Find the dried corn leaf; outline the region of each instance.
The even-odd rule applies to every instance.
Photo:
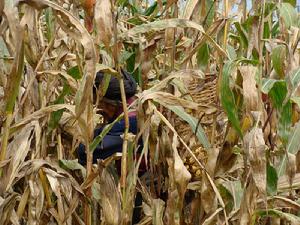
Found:
[[[141,95],[141,97],[140,98],[142,103],[146,101],[151,99],[155,101],[164,105],[179,106],[181,106],[192,109],[197,109],[197,104],[191,101],[185,100],[177,97],[171,94],[164,92],[160,92],[144,91]]]
[[[259,106],[260,101],[257,88],[256,87],[256,80],[255,80],[257,69],[256,67],[252,66],[248,65],[250,66],[240,66],[239,69],[241,73],[243,80],[243,93],[246,109],[248,112],[253,111],[259,111],[260,107]]]
[[[246,156],[250,163],[251,172],[252,174],[253,180],[260,193],[263,194],[266,192],[266,148],[263,134],[262,129],[254,127],[250,132],[245,135],[244,140],[244,147]]]
[[[18,175],[19,170],[20,170],[25,159],[29,151],[31,143],[32,138],[31,134],[33,129],[32,125],[28,124],[30,125],[28,126],[15,136],[14,141],[9,144],[8,149],[8,154],[11,159],[9,164],[6,170],[5,171],[5,176],[2,176],[0,180],[1,180],[0,191],[2,193],[8,191],[12,186],[12,184],[14,180]]]
[[[104,220],[106,224],[117,225],[121,224],[121,198],[119,190],[116,185],[115,181],[111,173],[105,168],[103,168],[99,167],[100,181],[100,185],[99,194],[102,207],[103,214]]]
[[[109,50],[112,37],[113,37],[113,21],[112,10],[111,1],[107,0],[97,0],[95,6],[95,13],[94,17],[97,29],[98,37],[99,40],[104,43],[107,49]]]
[[[17,193],[13,193],[9,195],[4,199],[1,198],[0,205],[0,216],[1,214],[0,220],[0,224],[6,225],[10,224],[10,218],[17,200],[18,195]]]

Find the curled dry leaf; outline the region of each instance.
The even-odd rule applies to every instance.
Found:
[[[0,188],[0,192],[2,193],[9,190],[14,180],[18,175],[19,171],[20,170],[25,159],[29,151],[32,138],[31,133],[33,129],[32,124],[29,124],[27,127],[17,134],[15,136],[13,141],[9,144],[8,149],[8,153],[10,160],[9,164],[7,168],[5,168],[5,175],[0,178],[1,183]]]
[[[97,0],[95,6],[95,13],[94,17],[97,28],[97,36],[99,40],[99,41],[103,42],[107,49],[111,48],[110,47],[111,40],[113,35],[112,28],[113,30],[113,21],[112,10],[111,1],[109,0]]]
[[[251,172],[255,185],[258,189],[261,194],[264,194],[266,190],[266,148],[264,140],[263,133],[261,128],[254,127],[250,132],[245,135],[244,140],[244,148],[246,156],[250,163]]]
[[[164,105],[169,105],[182,106],[186,108],[197,109],[198,105],[198,104],[191,101],[185,100],[177,97],[171,94],[164,92],[160,92],[144,91],[141,95],[141,101],[144,102],[147,100],[151,99]]]
[[[258,89],[257,91],[255,76],[256,76],[257,68],[253,66],[240,66],[239,69],[241,73],[243,80],[243,95],[245,103],[246,109],[248,112],[253,111],[259,111],[260,107],[259,108],[260,99],[258,95]]]
[[[287,162],[286,173],[288,176],[290,186],[292,186],[294,178],[295,178],[296,170],[297,170],[296,159],[296,155],[291,153],[287,153]]]
[[[191,178],[191,175],[185,166],[183,162],[178,153],[177,148],[178,142],[176,134],[175,136],[174,134],[172,147],[174,152],[174,178],[178,188],[180,196],[181,196],[182,200],[183,200],[184,195],[187,188],[187,186]]]
[[[40,182],[35,175],[31,175],[29,180],[28,182],[29,190],[30,190],[28,202],[28,224],[37,224],[38,220],[39,222],[40,220],[41,213],[43,209],[44,199],[45,198],[43,188],[41,188],[41,184]]]
[[[240,215],[239,217],[240,225],[246,225],[250,224],[251,218],[255,210],[256,206],[256,202],[258,195],[258,190],[253,180],[251,180],[245,190],[244,193],[241,203],[240,210]]]
[[[18,194],[14,192],[15,193],[13,193],[9,195],[4,199],[1,198],[0,203],[0,216],[1,214],[0,220],[0,224],[6,225],[10,224],[10,218],[17,200]]]
[[[142,205],[144,213],[147,217],[146,219],[150,218],[148,219],[150,220],[145,220],[148,221],[152,220],[152,224],[160,225],[164,225],[163,220],[163,216],[165,207],[165,203],[163,200],[159,199],[151,199],[151,205],[145,204],[143,201],[143,205]],[[138,224],[142,225],[143,224],[142,221]]]
[[[100,199],[102,207],[102,209],[104,220],[106,224],[115,225],[119,225],[121,222],[121,198],[119,190],[116,185],[115,181],[112,175],[106,168],[102,168],[100,165],[99,168],[100,182],[99,193]]]
[[[33,6],[37,8],[43,8],[50,7],[54,10],[58,17],[58,21],[64,31],[77,41],[81,43],[84,48],[84,61],[85,59],[84,75],[81,82],[76,94],[76,114],[78,117],[88,108],[87,103],[91,104],[92,98],[91,100],[93,81],[95,76],[96,70],[96,66],[97,60],[95,48],[93,40],[89,33],[86,29],[74,15],[57,4],[51,1],[45,0],[40,1],[32,0],[27,1],[19,1]],[[93,133],[93,129],[92,125],[90,129],[84,130],[88,133]]]
[[[184,200],[184,196],[187,189],[187,186],[191,178],[191,175],[185,166],[177,151],[178,142],[178,138],[177,134],[173,134],[172,149],[168,149],[169,152],[167,160],[168,164],[169,183],[168,188],[171,197],[168,198],[166,210],[164,218],[165,219],[165,223],[170,224],[180,224],[180,216],[182,213],[183,204]],[[166,146],[166,148],[170,148],[170,146]]]
[[[217,200],[216,195],[207,177],[208,176],[202,176],[201,196],[201,202],[205,211],[207,214],[211,214],[217,210]],[[207,161],[206,166],[207,171],[211,177],[214,177],[214,173],[218,156],[219,151],[217,148],[213,148],[208,150],[208,157]]]

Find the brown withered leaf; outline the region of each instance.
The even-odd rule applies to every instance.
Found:
[[[111,173],[105,168],[99,164],[97,165],[99,166],[100,184],[99,193],[102,209],[105,224],[115,225],[119,225],[121,222],[121,196],[119,190]]]
[[[201,195],[201,202],[206,213],[210,214],[217,210],[217,200],[216,195],[207,177],[208,176],[202,176]],[[213,148],[208,151],[208,157],[206,165],[206,169],[210,176],[214,178],[214,173],[218,156],[219,151],[217,148]]]
[[[40,219],[41,213],[43,209],[44,201],[45,195],[44,197],[44,192],[39,180],[38,180],[36,176],[32,175],[29,180],[28,183],[29,188],[30,192],[28,200],[28,224],[36,224]]]
[[[244,136],[244,148],[246,156],[250,163],[250,166],[251,172],[255,185],[258,189],[261,194],[264,194],[266,190],[266,147],[265,145],[263,133],[261,128],[254,127],[251,131]]]
[[[99,41],[103,42],[106,48],[108,49],[110,48],[110,44],[113,34],[112,29],[113,31],[113,21],[111,1],[109,0],[97,0],[95,6],[95,13],[94,17],[97,29],[97,37]]]
[[[252,111],[259,111],[260,108],[259,107],[260,100],[258,95],[258,91],[256,87],[256,82],[255,78],[257,70],[257,68],[253,66],[249,65],[247,66],[240,66],[239,68],[239,72],[240,70],[243,80],[243,95],[245,103],[246,110],[249,112]]]
[[[144,202],[143,203],[142,205],[144,213],[146,216],[146,218],[138,224],[140,225],[144,224],[143,221],[149,221],[152,220],[153,224],[161,225],[165,224],[163,222],[163,216],[165,207],[165,203],[163,200],[159,199],[151,199],[151,204],[149,205]]]
[[[189,19],[190,19],[193,14],[194,11],[196,7],[199,2],[199,0],[191,0],[186,2],[188,3],[185,6],[183,13],[182,18]]]
[[[216,217],[223,209],[221,208],[219,208],[213,212],[210,217],[205,220],[202,225],[207,225],[216,224]]]
[[[0,178],[1,183],[0,188],[0,192],[3,193],[4,191],[8,191],[11,188],[13,181],[18,175],[19,170],[20,170],[29,151],[32,138],[31,133],[33,129],[32,125],[30,124],[26,127],[16,135],[15,136],[13,141],[9,144],[8,149],[8,155],[10,159],[10,161],[8,167],[3,171],[5,171],[5,175]]]
[[[57,16],[57,21],[65,32],[82,45],[84,49],[84,56],[85,64],[83,73],[84,75],[82,79],[79,87],[76,94],[75,100],[76,106],[75,108],[77,117],[79,117],[86,111],[91,111],[92,98],[92,89],[94,78],[96,73],[96,69],[97,57],[93,39],[87,30],[75,16],[57,4],[51,1],[45,0],[40,1],[34,0],[29,0],[27,1],[20,1],[20,2],[28,4],[38,9],[42,8],[51,7],[54,11]],[[93,125],[86,127],[88,128],[82,131],[86,132],[91,138],[93,130]],[[90,113],[88,113],[87,123],[91,123],[90,119],[91,117]]]
[[[144,102],[147,100],[152,99],[155,101],[164,105],[173,105],[182,106],[186,108],[197,109],[198,104],[191,101],[185,100],[177,97],[173,95],[166,92],[154,92],[146,90],[141,95],[141,101]]]
[[[204,210],[207,214],[210,214],[217,210],[217,199],[214,191],[207,177],[208,176],[202,176],[201,191],[201,200],[202,206]]]
[[[263,133],[261,128],[254,127],[251,131],[244,136],[244,149],[246,156],[250,163],[251,174],[253,178],[255,185],[258,189],[260,194],[265,194],[266,190],[266,181],[267,177],[266,170],[266,148]]]
[[[174,134],[172,146],[174,153],[174,178],[177,185],[178,190],[182,201],[189,182],[191,178],[191,175],[189,171],[188,171],[179,155],[177,149],[178,141],[177,136],[178,135]]]
[[[15,205],[17,200],[18,195],[17,193],[13,193],[9,195],[4,199],[1,198],[0,203],[0,216],[1,214],[0,220],[0,224],[6,225],[10,224],[10,218]]]
[[[167,206],[165,216],[165,222],[168,224],[180,224],[180,218],[182,211],[184,200],[184,196],[189,182],[191,178],[191,175],[185,166],[177,151],[178,139],[177,134],[174,134],[172,144],[172,148],[173,152],[168,156],[167,161],[169,166],[168,171],[170,180],[168,190],[170,194],[167,202]]]
[[[250,224],[251,218],[251,217],[253,214],[256,207],[256,201],[258,196],[258,192],[257,188],[252,179],[251,180],[245,190],[244,193],[241,203],[240,209],[239,224],[242,225],[246,225]]]
[[[254,17],[253,23],[251,27],[251,29],[249,33],[249,43],[247,53],[247,57],[251,57],[253,50],[257,50],[255,51],[259,52],[259,44],[260,40],[259,35],[259,21],[258,17]]]
[[[290,187],[292,187],[293,181],[295,177],[297,168],[296,161],[296,155],[291,153],[287,153],[287,163],[288,161],[286,168],[286,174],[288,175],[288,179],[289,181]]]

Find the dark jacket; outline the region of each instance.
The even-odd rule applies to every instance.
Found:
[[[103,139],[101,143],[97,146],[93,153],[93,163],[97,163],[97,159],[105,159],[110,156],[117,152],[122,152],[123,139],[121,137],[125,130],[125,123],[124,119],[122,119],[114,125],[108,133]],[[79,162],[80,164],[85,165],[87,160],[86,157],[85,146],[82,144],[80,144],[77,150]],[[129,117],[129,131],[130,133],[137,134],[137,121],[136,116],[131,116],[133,117]],[[94,131],[94,138],[97,136],[102,132],[103,128],[99,128]]]

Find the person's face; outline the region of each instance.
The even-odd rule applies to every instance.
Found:
[[[98,106],[101,112],[106,120],[110,120],[114,118],[118,110],[118,107],[115,105],[108,103],[104,101],[101,101]]]

